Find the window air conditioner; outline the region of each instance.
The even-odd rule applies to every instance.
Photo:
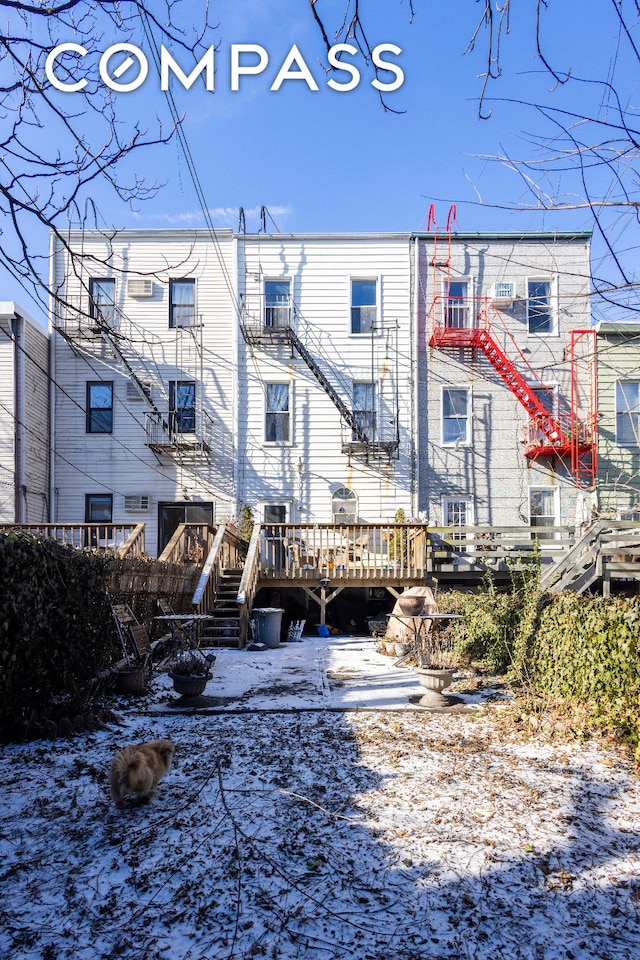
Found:
[[[137,495],[125,495],[124,500],[124,509],[128,512],[145,512],[149,510],[151,498],[149,494],[139,494]]]
[[[502,281],[494,283],[493,301],[501,303],[512,303],[516,298],[515,283]]]
[[[148,278],[129,278],[127,282],[127,295],[134,298],[149,298],[153,296],[153,281]]]

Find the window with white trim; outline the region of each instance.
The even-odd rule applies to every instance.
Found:
[[[616,444],[622,446],[640,446],[640,380],[621,380],[616,382]]]
[[[468,280],[456,280],[454,281],[446,281],[444,285],[445,295],[445,305],[444,316],[445,326],[449,328],[469,328]]]
[[[195,326],[195,279],[176,279],[169,282],[169,324],[170,328]]]
[[[529,492],[529,522],[532,527],[550,528],[557,525],[557,487],[530,487]],[[542,532],[536,535],[542,538],[553,536],[553,534]]]
[[[112,327],[115,325],[115,279],[111,278],[97,278],[89,280],[90,307],[90,317],[99,321]]]
[[[351,334],[370,334],[376,330],[377,322],[377,279],[351,279]]]
[[[466,444],[470,442],[470,420],[471,404],[470,387],[442,387],[442,445]]]
[[[287,381],[282,383],[265,383],[265,441],[269,443],[287,443],[291,440],[290,421],[290,385]]]
[[[290,292],[290,279],[280,279],[278,280],[264,280],[264,326],[275,328],[287,328],[290,324],[291,301]]]
[[[365,435],[368,441],[375,440],[376,426],[375,399],[375,386],[373,382],[367,381],[353,381],[353,414],[361,430]],[[354,434],[353,439],[357,439]]]
[[[443,498],[442,505],[443,525],[450,527],[464,527],[473,526],[474,522],[474,516],[473,501],[468,498]],[[466,534],[462,533],[453,533],[450,540],[457,542],[466,540]]]
[[[352,489],[343,486],[335,490],[332,496],[332,501],[331,505],[333,524],[351,524],[357,522],[358,504],[357,496]]]
[[[527,315],[527,329],[529,334],[536,335],[551,335],[555,333],[555,324],[552,299],[552,280],[548,279],[529,279],[527,283],[527,299],[526,303]]]

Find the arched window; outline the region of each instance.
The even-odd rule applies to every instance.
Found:
[[[357,519],[357,496],[350,488],[344,487],[340,487],[332,494],[332,513],[333,523],[338,524],[346,524],[355,523]]]

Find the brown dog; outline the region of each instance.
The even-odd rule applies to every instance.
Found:
[[[170,771],[176,746],[170,740],[158,740],[136,745],[129,745],[118,751],[113,758],[110,767],[110,776],[111,796],[120,810],[124,807],[124,795],[129,794],[139,795],[146,803],[150,801],[155,793],[158,781]]]

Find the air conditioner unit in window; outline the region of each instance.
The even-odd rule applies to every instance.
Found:
[[[134,298],[149,298],[153,296],[153,281],[148,278],[129,278],[127,282],[127,295]]]
[[[132,401],[137,401],[150,400],[151,394],[152,384],[146,380],[139,385],[133,380],[128,380],[126,384],[126,398],[127,402]]]
[[[516,298],[515,283],[502,281],[494,283],[493,302],[503,303],[501,304],[512,303]]]
[[[125,495],[124,500],[124,509],[128,512],[147,512],[150,508],[151,497],[147,494],[139,494],[137,495]]]

